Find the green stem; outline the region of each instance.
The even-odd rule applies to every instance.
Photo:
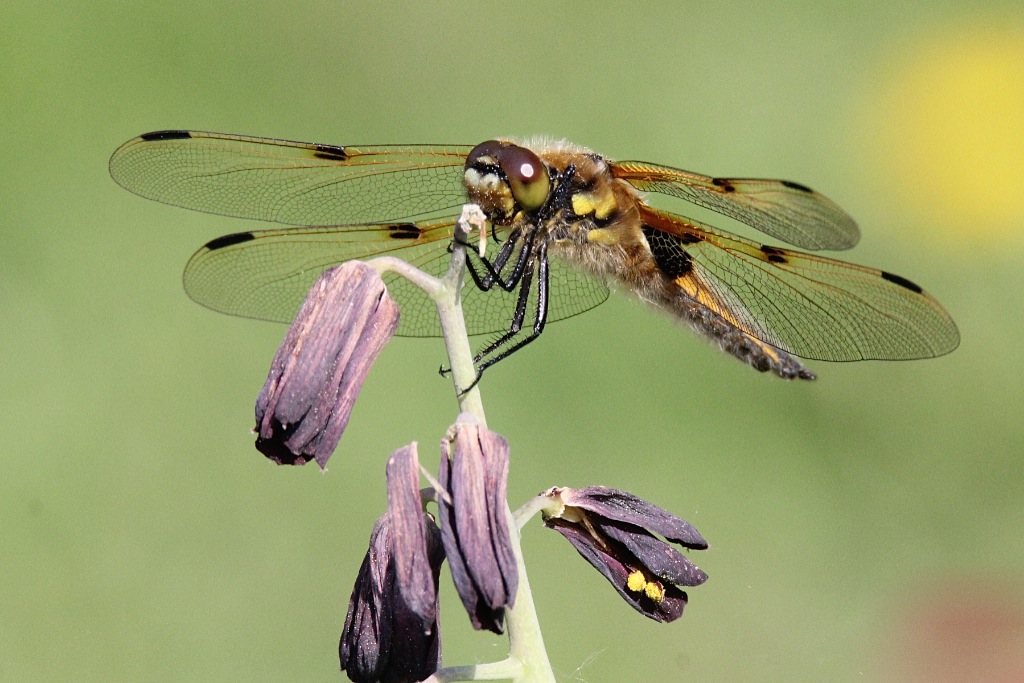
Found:
[[[520,540],[522,535],[506,502],[506,510],[513,550],[517,561],[518,585],[514,605],[506,609],[506,621],[510,642],[510,659],[518,660],[522,668],[519,675],[512,679],[517,683],[555,683],[555,678],[546,651],[524,561]]]
[[[509,658],[498,662],[443,668],[426,679],[421,683],[451,683],[459,681],[507,680],[514,679],[522,669],[521,664],[516,660]]]
[[[542,494],[532,498],[525,503],[512,514],[514,518],[518,528],[522,529],[525,525],[531,519],[539,512],[543,512],[545,516],[558,516],[564,507],[558,500],[546,495]]]
[[[449,358],[452,379],[461,412],[467,412],[475,416],[482,426],[486,426],[486,418],[478,385],[474,385],[476,378],[476,371],[461,304],[461,293],[466,258],[465,247],[458,244],[453,252],[448,271],[437,294],[433,295],[438,311],[439,318]],[[473,385],[468,391],[463,392],[462,387]]]

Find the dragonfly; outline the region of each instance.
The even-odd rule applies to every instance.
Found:
[[[209,241],[188,260],[183,277],[185,291],[198,303],[226,314],[290,323],[313,282],[326,269],[349,260],[392,254],[435,276],[447,270],[460,209],[469,202],[482,208],[491,238],[468,264],[470,277],[462,294],[468,334],[496,334],[475,357],[478,373],[540,337],[547,323],[578,315],[606,301],[613,286],[671,314],[724,351],[758,370],[786,379],[815,379],[799,358],[828,361],[899,360],[935,357],[951,352],[960,343],[957,327],[941,304],[914,282],[888,271],[840,261],[809,252],[851,249],[859,239],[858,224],[830,199],[800,183],[783,180],[714,177],[642,161],[614,161],[568,141],[494,139],[475,145],[335,145],[196,131],[170,130],[145,133],[123,144],[110,158],[110,174],[119,185],[145,198],[204,212],[277,223],[282,227],[233,233]],[[387,273],[384,281],[400,308],[399,336],[441,336],[433,301],[403,278]],[[801,250],[765,244],[655,206],[648,199],[656,196],[682,202],[738,222]],[[480,247],[478,234],[460,237],[468,246]]]

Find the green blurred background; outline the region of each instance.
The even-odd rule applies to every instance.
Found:
[[[2,454],[0,474],[0,681],[339,681],[335,644],[373,520],[384,510],[384,460],[392,450],[415,439],[427,463],[457,410],[450,385],[435,374],[445,355],[440,340],[395,339],[373,369],[329,472],[275,467],[252,448],[252,404],[285,327],[216,315],[187,300],[179,276],[191,251],[212,237],[255,225],[161,206],[124,192],[107,177],[107,158],[120,143],[146,130],[192,128],[324,142],[476,142],[498,135],[561,135],[612,157],[643,159],[719,175],[783,177],[810,184],[840,202],[863,226],[862,244],[843,258],[889,269],[923,284],[949,309],[961,328],[963,345],[950,357],[911,363],[813,364],[820,381],[791,385],[754,372],[625,297],[547,330],[543,340],[490,371],[482,388],[490,424],[513,445],[512,505],[551,485],[605,484],[629,490],[689,518],[713,544],[695,559],[711,576],[675,625],[657,625],[632,612],[562,539],[533,523],[523,539],[552,661],[562,681],[911,680],[1024,680],[1024,356],[1020,352],[1024,218],[1024,10],[1019,2],[801,2],[751,10],[748,3],[508,3],[418,3],[32,2],[8,0],[0,10],[0,314]],[[445,662],[459,664],[504,657],[505,639],[473,633],[447,578],[443,579]]]

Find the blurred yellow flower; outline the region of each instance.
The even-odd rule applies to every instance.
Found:
[[[993,26],[932,33],[925,40],[910,44],[886,66],[874,92],[866,100],[867,107],[861,120],[866,124],[873,169],[890,190],[900,194],[900,200],[946,229],[940,232],[971,230],[1004,235],[1024,233],[1024,25],[1012,30]]]

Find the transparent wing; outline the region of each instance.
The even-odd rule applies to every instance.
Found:
[[[407,145],[339,146],[194,131],[161,131],[142,135],[125,143],[111,157],[109,167],[114,181],[136,194],[168,204],[218,214],[296,225],[325,225],[433,218],[449,213],[466,201],[461,176],[468,145]]]
[[[665,236],[656,247],[664,257],[677,259],[673,263],[690,265],[674,281],[689,296],[763,342],[805,358],[832,361],[929,358],[949,353],[960,343],[956,325],[940,304],[914,283],[891,273],[809,254],[762,245],[673,214],[642,207],[643,224]]]
[[[326,269],[344,261],[386,254],[398,256],[430,274],[441,275],[447,270],[450,257],[448,250],[455,223],[452,219],[425,222],[327,227],[301,227],[240,233],[217,238],[198,250],[187,264],[183,279],[188,296],[206,307],[232,315],[290,323],[316,278]],[[608,299],[608,290],[605,285],[552,258],[551,297],[548,320],[552,322],[584,312]],[[463,306],[469,335],[501,332],[508,328],[516,303],[517,292],[508,293],[498,288],[483,293],[469,281],[463,291]],[[420,290],[399,275],[387,274],[384,278],[390,293],[400,305],[401,314],[398,334],[405,336],[441,336],[434,303]],[[492,240],[488,247],[493,254],[497,247]],[[531,313],[536,298],[531,296]]]
[[[814,250],[843,250],[853,247],[859,239],[859,230],[853,219],[828,198],[798,183],[776,180],[715,178],[673,168],[636,161],[610,162],[613,175],[626,180],[639,190],[671,195],[738,220],[761,232],[799,247]]]

